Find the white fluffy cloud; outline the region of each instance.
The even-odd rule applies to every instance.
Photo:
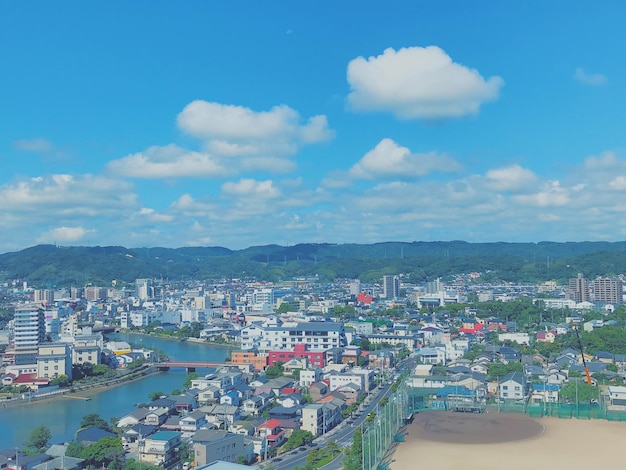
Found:
[[[293,109],[284,105],[274,107],[268,111],[255,111],[245,107],[197,100],[184,107],[176,120],[181,130],[201,141],[202,151],[192,151],[173,144],[165,146],[156,146],[108,163],[107,170],[115,176],[152,179],[191,178],[220,178],[247,172],[265,171],[275,173],[288,173],[296,170],[297,164],[291,159],[303,146],[327,141],[333,138],[335,132],[329,128],[326,116],[322,115],[313,116],[304,124],[300,123],[300,115]]]
[[[602,74],[596,73],[589,73],[585,71],[581,66],[575,69],[574,78],[580,83],[586,85],[597,86],[606,84],[608,80],[606,76]]]
[[[347,79],[352,90],[347,99],[355,111],[388,111],[403,119],[420,118],[435,119],[477,114],[482,103],[497,99],[504,81],[496,75],[485,80],[478,71],[454,62],[443,50],[436,46],[403,48],[397,51],[390,47],[380,55],[368,58],[358,57],[349,63],[347,71]]]
[[[130,155],[122,159],[110,161],[107,167],[111,174],[122,177],[154,179],[164,179],[185,177],[189,178],[200,177],[223,177],[233,173],[214,158],[207,154],[187,150],[174,144],[166,146],[158,146],[150,147],[146,151]]]
[[[37,240],[38,243],[74,243],[85,239],[90,234],[96,233],[96,230],[92,229],[86,229],[83,227],[57,227],[40,235]]]
[[[530,170],[523,168],[517,164],[508,167],[493,169],[486,172],[486,177],[490,185],[495,189],[499,191],[515,191],[528,189],[534,187],[537,181],[537,176]]]
[[[222,185],[222,190],[224,194],[230,195],[234,195],[239,197],[267,199],[273,199],[280,196],[280,191],[271,180],[259,181],[252,179],[242,179],[237,182],[227,182]]]
[[[413,154],[408,148],[400,146],[391,139],[385,138],[378,143],[376,147],[364,155],[362,159],[350,169],[350,175],[355,178],[367,179],[372,180],[393,178],[400,179],[411,179],[419,176],[423,176],[433,172],[455,172],[461,170],[461,165],[453,159],[445,155],[440,155],[434,152],[419,154]]]
[[[178,116],[177,123],[182,130],[195,137],[202,139],[215,139],[233,142],[261,140],[276,138],[281,139],[289,139],[309,143],[325,141],[333,137],[333,133],[328,127],[326,117],[322,115],[314,116],[304,125],[299,125],[300,117],[296,111],[286,105],[276,106],[267,111],[255,111],[242,106],[228,105],[200,100],[196,100],[186,106]]]
[[[77,175],[57,174],[44,177],[36,177],[0,187],[0,204],[3,208],[3,213],[12,213],[19,212],[36,214],[45,219],[49,218],[53,219],[64,215],[89,216],[97,214],[132,207],[136,204],[136,197],[130,184],[119,180],[90,175]]]

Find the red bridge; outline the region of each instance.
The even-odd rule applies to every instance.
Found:
[[[208,362],[200,361],[196,362],[190,361],[166,361],[157,363],[158,370],[167,370],[171,368],[185,368],[188,372],[192,372],[197,369],[216,368],[228,365],[233,365],[232,363],[220,362]]]

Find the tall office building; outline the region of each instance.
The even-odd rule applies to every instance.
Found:
[[[387,299],[397,299],[399,296],[399,277],[391,275],[387,275],[383,277],[383,296]]]
[[[604,302],[614,304],[621,304],[623,300],[623,283],[621,279],[615,278],[603,278],[602,277],[594,279],[593,284],[594,300],[598,302]]]
[[[582,274],[578,274],[577,278],[570,278],[569,281],[567,294],[567,298],[574,301],[578,303],[582,302],[586,302],[590,300],[589,291],[588,281],[584,278]]]
[[[45,321],[44,312],[39,305],[33,304],[16,307],[14,319],[14,331],[15,365],[37,364],[38,347],[45,340]]]
[[[142,300],[146,300],[153,297],[153,290],[152,281],[149,279],[136,279],[135,284],[135,294],[138,299]]]

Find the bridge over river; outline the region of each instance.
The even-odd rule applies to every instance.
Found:
[[[191,361],[177,361],[166,361],[157,363],[157,369],[161,371],[168,370],[172,368],[185,368],[189,372],[193,372],[197,369],[208,369],[217,368],[225,366],[232,366],[232,363],[224,362]]]

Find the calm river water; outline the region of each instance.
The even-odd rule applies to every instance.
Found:
[[[44,403],[33,402],[24,406],[4,408],[0,408],[0,449],[22,447],[31,431],[42,424],[50,429],[53,437],[50,443],[57,443],[71,440],[78,429],[84,415],[95,412],[108,421],[112,417],[121,417],[133,411],[135,403],[147,403],[150,392],[159,391],[167,394],[176,389],[181,389],[186,377],[186,371],[182,369],[175,369],[114,388],[104,390],[87,401],[67,397]],[[121,334],[109,335],[112,340],[123,341],[142,346],[147,349],[157,349],[164,352],[173,360],[211,361],[222,362],[228,353],[228,348],[188,342],[169,341],[147,336]]]

